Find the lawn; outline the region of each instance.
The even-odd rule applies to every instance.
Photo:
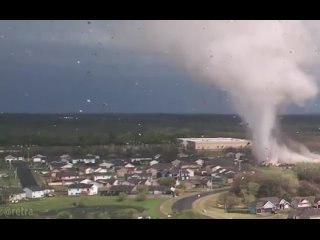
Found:
[[[46,182],[44,178],[38,173],[34,171],[32,171],[32,173],[36,181],[39,186],[43,186],[46,185]]]
[[[59,210],[69,209],[75,206],[80,204],[86,207],[95,207],[99,206],[103,207],[112,206],[123,206],[142,207],[145,209],[143,213],[150,216],[154,218],[162,218],[163,216],[160,211],[160,205],[166,198],[146,199],[148,200],[138,202],[134,199],[127,199],[121,202],[117,201],[117,197],[95,196],[83,196],[79,197],[56,197],[48,198],[37,200],[29,200],[25,202],[21,202],[13,205],[4,205],[0,207],[0,211],[5,208],[9,206],[13,209],[32,209],[35,217],[40,213],[44,213],[52,211]]]
[[[221,193],[210,195],[209,196],[202,198],[198,200],[193,203],[193,208],[195,212],[203,214],[216,219],[285,219],[288,215],[284,213],[265,215],[258,215],[246,213],[226,213],[224,209],[222,208],[215,207],[215,204],[217,199]]]
[[[7,177],[0,177],[0,186],[21,187],[20,186],[20,182],[18,178],[19,177],[15,177],[15,169],[13,166],[13,164],[11,168],[10,169],[10,164],[5,162],[0,162],[0,174],[6,174],[9,176]]]

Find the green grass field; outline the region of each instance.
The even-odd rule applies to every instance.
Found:
[[[133,199],[127,199],[121,202],[117,201],[117,197],[93,196],[84,196],[82,197],[56,197],[48,198],[37,200],[29,200],[25,202],[21,202],[16,204],[6,205],[0,206],[0,212],[6,208],[15,209],[27,209],[32,211],[35,218],[41,218],[38,216],[46,212],[55,211],[62,211],[66,209],[71,209],[80,204],[84,207],[99,207],[117,206],[134,207],[140,207],[144,208],[143,214],[148,215],[154,218],[163,218],[163,215],[160,211],[160,204],[167,198],[149,199],[139,202]]]

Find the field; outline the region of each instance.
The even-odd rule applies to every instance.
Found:
[[[233,115],[197,114],[199,115],[184,114],[177,115],[171,114],[63,114],[0,114],[0,145],[7,146],[14,145],[31,144],[47,146],[64,146],[91,145],[126,144],[128,139],[132,143],[146,142],[151,143],[165,143],[178,137],[187,137],[191,136],[198,137],[204,135],[208,137],[216,137],[220,136],[231,137],[247,137],[245,125],[238,116]],[[316,115],[289,115],[280,118],[281,124],[285,132],[298,138],[303,138],[303,136],[314,136],[318,135],[319,129],[320,116]]]
[[[72,214],[74,218],[92,218],[90,214],[94,213],[107,212],[111,217],[118,218],[115,214],[117,211],[127,209],[136,209],[139,214],[153,217],[154,218],[163,218],[164,216],[160,211],[160,205],[166,198],[148,199],[144,201],[137,201],[133,199],[127,199],[121,202],[117,201],[117,197],[91,196],[85,196],[81,197],[55,197],[38,200],[31,200],[9,205],[0,205],[0,211],[9,208],[14,213],[16,209],[25,209],[33,213],[28,216],[24,216],[27,218],[55,218],[60,213],[66,211]],[[12,216],[12,218],[17,218],[17,216]]]

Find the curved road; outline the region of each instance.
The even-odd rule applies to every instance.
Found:
[[[175,211],[182,211],[192,209],[192,206],[193,202],[200,198],[213,194],[226,191],[226,189],[219,189],[217,190],[210,191],[208,192],[204,192],[198,193],[188,197],[183,198],[175,202],[172,206],[172,210]],[[198,197],[198,194],[200,194],[200,197]]]

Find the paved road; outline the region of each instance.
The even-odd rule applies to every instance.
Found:
[[[38,186],[38,185],[31,171],[28,166],[25,162],[17,162],[13,164],[17,167],[17,175],[23,188],[27,187]]]
[[[192,195],[188,197],[183,198],[175,202],[172,206],[172,210],[175,211],[182,211],[192,209],[192,206],[193,202],[200,198],[207,196],[211,194],[213,194],[226,191],[226,189],[219,189],[217,190],[210,191],[208,192],[204,192]],[[200,197],[198,197],[198,194],[200,194]]]

